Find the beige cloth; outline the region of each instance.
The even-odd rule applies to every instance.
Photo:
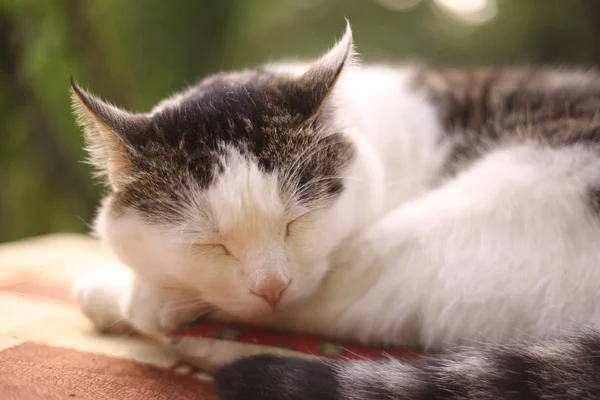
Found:
[[[27,342],[38,342],[57,347],[70,348],[90,353],[101,354],[135,361],[160,367],[178,370],[183,373],[197,373],[187,366],[181,366],[173,355],[158,343],[135,336],[102,335],[94,331],[91,324],[79,311],[71,297],[71,287],[76,278],[91,270],[116,267],[115,259],[96,240],[85,235],[71,234],[54,234],[10,243],[0,244],[0,309],[2,313],[0,320],[0,351]],[[207,378],[198,373],[199,378]]]

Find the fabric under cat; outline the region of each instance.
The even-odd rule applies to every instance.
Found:
[[[94,231],[125,267],[83,277],[74,289],[81,307],[99,329],[132,328],[152,334],[164,332],[207,312],[213,317],[342,338],[391,345],[415,345],[432,351],[467,344],[501,343],[563,333],[600,323],[600,156],[600,75],[594,70],[546,68],[488,68],[462,69],[358,64],[349,26],[343,38],[321,58],[311,63],[279,63],[245,71],[216,74],[161,102],[150,113],[131,113],[100,100],[73,83],[73,103],[85,133],[91,162],[108,183],[109,191],[98,212]],[[515,349],[515,357],[538,359],[561,353],[563,379],[584,368],[572,349],[582,342],[561,341]],[[178,349],[204,355],[205,367],[220,367],[256,351],[251,345],[207,340],[203,349]],[[503,373],[483,354],[479,367],[454,360],[464,373]],[[352,384],[367,381],[366,370],[350,363],[343,374]],[[325,364],[310,364],[294,371],[307,374],[305,384],[313,378],[310,367],[328,377]],[[362,398],[343,390],[338,376],[335,399]],[[282,398],[286,388],[277,387],[262,398]],[[600,342],[586,336],[591,351],[600,351]],[[285,366],[285,360],[266,358],[265,362]],[[592,377],[599,391],[600,366]]]

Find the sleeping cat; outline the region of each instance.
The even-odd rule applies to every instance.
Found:
[[[592,70],[524,68],[447,69],[418,66],[359,66],[353,50],[350,27],[339,43],[315,63],[267,65],[246,71],[216,74],[158,104],[149,114],[130,113],[100,100],[73,83],[74,104],[87,138],[91,160],[111,188],[98,213],[94,231],[129,269],[86,276],[75,287],[81,308],[101,330],[120,322],[147,333],[162,333],[206,313],[218,318],[386,345],[415,345],[432,351],[470,344],[476,349],[440,356],[411,365],[395,361],[326,363],[313,360],[260,356],[235,363],[216,375],[225,399],[379,399],[600,398],[600,337],[593,331],[572,337],[526,343],[600,322],[600,124],[600,74]],[[258,351],[250,345],[207,340],[203,349],[193,349],[216,368]]]

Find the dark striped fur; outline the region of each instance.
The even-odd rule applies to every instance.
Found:
[[[558,147],[577,144],[590,145],[600,148],[600,74],[595,70],[544,68],[469,68],[461,69],[424,67],[418,70],[415,81],[415,90],[425,90],[428,96],[438,109],[438,114],[446,135],[444,139],[450,142],[452,148],[442,172],[443,178],[451,177],[494,148],[526,142],[543,146]]]
[[[600,334],[595,331],[576,336],[566,337],[535,343],[518,343],[508,346],[491,346],[428,357],[412,362],[390,360],[378,362],[370,361],[327,362],[300,358],[284,358],[267,355],[255,356],[241,360],[216,374],[216,381],[222,400],[439,400],[463,399],[468,400],[508,399],[513,400],[535,400],[600,399]]]

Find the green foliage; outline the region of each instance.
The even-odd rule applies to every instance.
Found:
[[[103,187],[91,179],[89,166],[84,163],[81,135],[71,116],[68,79],[70,73],[85,87],[120,106],[141,111],[149,109],[156,101],[213,71],[245,67],[279,58],[311,58],[326,50],[343,33],[345,16],[352,22],[358,50],[366,60],[421,59],[435,63],[467,65],[474,64],[554,63],[596,65],[600,60],[600,49],[594,42],[600,35],[600,3],[596,0],[498,0],[496,17],[484,24],[474,25],[460,22],[428,0],[424,0],[409,10],[395,11],[374,0],[177,0],[172,2],[157,0],[50,0],[0,0],[0,242],[55,231],[87,231]]]

